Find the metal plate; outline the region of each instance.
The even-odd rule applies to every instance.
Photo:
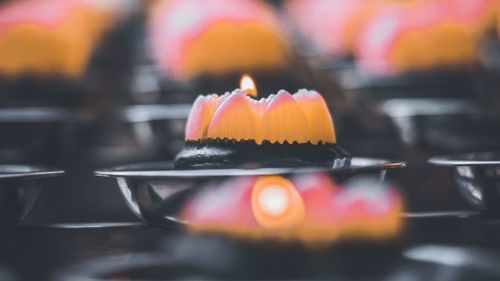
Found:
[[[174,169],[173,162],[162,162],[146,163],[127,165],[101,170],[95,172],[96,176],[111,177],[142,178],[182,178],[205,177],[234,176],[248,176],[271,175],[281,175],[301,173],[322,172],[361,172],[378,171],[406,167],[405,161],[394,161],[381,159],[363,158],[354,157],[351,161],[350,165],[335,167],[319,167],[267,168],[245,169],[216,169],[194,170],[178,170]]]
[[[0,180],[11,180],[16,179],[16,180],[45,178],[58,176],[64,174],[64,170],[55,169],[39,166],[12,165],[0,165]]]

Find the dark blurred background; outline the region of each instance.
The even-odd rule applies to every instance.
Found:
[[[94,169],[135,162],[171,160],[182,147],[184,124],[191,104],[198,94],[221,93],[237,88],[242,74],[251,74],[262,97],[283,89],[294,92],[302,88],[316,89],[325,97],[334,116],[338,143],[355,156],[408,160],[408,169],[389,174],[402,188],[410,211],[454,210],[468,208],[461,199],[447,170],[430,167],[426,162],[429,156],[462,152],[496,150],[500,144],[498,79],[500,75],[500,50],[497,25],[500,9],[496,0],[410,0],[291,0],[285,1],[229,0],[198,1],[194,0],[14,0],[0,2],[0,162],[7,164],[42,164],[66,169],[67,175],[50,181],[26,224],[85,221],[134,221],[113,180],[93,177]]]
[[[460,244],[459,248],[436,246],[412,252],[416,256],[442,260],[453,267],[442,270],[442,263],[404,263],[392,280],[485,280],[477,272],[499,276],[497,257],[475,250],[464,250],[463,245],[499,249],[497,216],[478,214],[463,200],[450,169],[429,165],[428,158],[438,155],[500,150],[500,0],[42,0],[0,0],[0,164],[33,164],[65,169],[65,176],[46,179],[36,205],[25,220],[15,226],[0,225],[0,280],[45,280],[63,269],[60,280],[68,280],[72,273],[78,280],[90,268],[112,279],[130,276],[150,276],[192,278],[193,269],[236,273],[245,280],[262,272],[283,278],[306,272],[323,277],[342,272],[373,275],[359,269],[360,264],[380,274],[380,266],[393,265],[403,260],[403,247],[424,243]],[[198,95],[227,92],[238,88],[243,74],[251,75],[260,98],[284,89],[292,93],[304,88],[318,91],[324,97],[333,116],[338,144],[354,156],[406,160],[407,168],[388,171],[387,178],[403,197],[405,216],[395,215],[408,229],[401,241],[376,244],[352,243],[311,255],[301,246],[275,243],[249,244],[226,238],[188,234],[143,223],[132,213],[114,179],[97,177],[92,173],[98,169],[139,162],[172,161],[184,144],[184,127],[192,104]],[[124,255],[95,261],[93,265],[67,269],[66,264],[110,255]],[[141,257],[139,251],[154,251],[169,255],[167,261],[154,256]],[[168,197],[168,185],[159,183],[155,195]],[[474,274],[462,275],[459,267],[465,264]],[[360,189],[357,194],[361,199],[372,194]],[[25,195],[22,187],[9,194]],[[0,203],[9,201],[0,192]]]

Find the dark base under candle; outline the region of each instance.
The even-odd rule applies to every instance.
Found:
[[[201,169],[224,168],[251,167],[292,167],[315,166],[326,166],[349,165],[351,156],[337,144],[319,144],[315,145],[310,143],[302,144],[292,143],[294,144],[275,144],[268,142],[259,145],[253,141],[242,141],[240,142],[228,140],[207,140],[202,142],[194,141],[190,141],[185,144],[185,148],[178,154],[175,160],[175,168],[180,169]]]

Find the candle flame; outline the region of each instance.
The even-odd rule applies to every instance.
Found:
[[[243,75],[240,81],[240,89],[245,90],[247,95],[251,96],[252,97],[257,97],[257,91],[256,86],[252,78],[247,74],[246,74],[244,75]]]

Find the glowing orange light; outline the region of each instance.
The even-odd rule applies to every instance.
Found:
[[[268,229],[280,230],[287,229],[292,229],[301,225],[305,216],[305,208],[299,194],[296,190],[292,182],[283,177],[277,176],[264,176],[258,178],[253,188],[252,193],[251,203],[254,214],[257,221],[263,228]]]
[[[342,241],[387,241],[397,237],[403,233],[404,227],[401,215],[403,211],[403,200],[393,188],[377,190],[347,186],[336,188],[327,174],[295,175],[291,180],[281,176],[244,177],[210,185],[203,191],[195,195],[182,210],[181,218],[188,223],[189,230],[195,232],[216,233],[252,239],[277,239],[285,241],[297,240],[307,243],[332,243]]]
[[[256,86],[253,80],[248,74],[244,74],[241,79],[240,82],[240,89],[245,90],[247,95],[251,96],[252,97],[257,97],[257,91]]]

